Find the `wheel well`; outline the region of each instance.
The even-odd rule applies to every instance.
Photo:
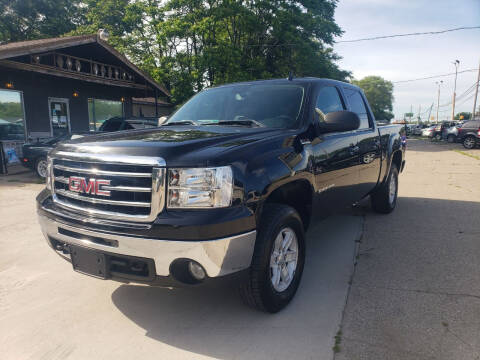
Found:
[[[401,151],[395,151],[392,158],[392,165],[396,165],[399,172],[400,172],[402,163],[402,155]]]
[[[272,192],[265,201],[265,203],[281,203],[293,207],[299,214],[302,220],[305,229],[306,231],[309,225],[312,209],[312,205],[313,193],[311,185],[305,180],[299,180],[283,185]]]

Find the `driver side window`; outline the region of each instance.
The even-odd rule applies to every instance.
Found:
[[[315,107],[315,112],[317,115],[319,121],[323,121],[326,114],[333,112],[345,110],[345,107],[338,91],[334,86],[328,86],[324,87],[319,91]]]

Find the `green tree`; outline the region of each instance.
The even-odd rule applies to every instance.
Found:
[[[455,115],[455,120],[465,120],[469,120],[470,119],[472,114],[470,113],[472,112],[460,112]],[[461,119],[460,118],[462,116],[464,117]]]
[[[391,120],[394,116],[392,112],[393,106],[392,104],[394,99],[393,94],[393,86],[392,82],[386,80],[379,76],[368,76],[360,80],[353,80],[352,83],[362,88],[367,98],[376,119],[381,120]]]
[[[228,82],[270,78],[287,77],[290,71],[297,76],[317,76],[345,80],[350,74],[339,69],[335,62],[338,58],[331,48],[334,36],[341,35],[341,30],[334,21],[335,0],[300,1],[280,0],[247,1],[235,0],[170,0],[164,1],[144,0],[135,2],[138,19],[143,19],[142,26],[139,26],[126,36],[126,51],[131,58],[172,90],[174,103],[180,103],[204,87]]]
[[[339,68],[336,62],[339,58],[332,48],[334,37],[343,33],[333,19],[337,0],[258,0],[254,1],[246,0],[0,0],[0,21],[1,41],[12,41],[65,34],[72,35],[96,33],[102,27],[110,33],[109,43],[126,54],[135,63],[157,80],[165,84],[172,94],[172,101],[178,105],[203,88],[228,82],[285,77],[291,72],[296,76],[313,76],[345,80],[350,77],[350,73]]]
[[[83,22],[83,10],[80,4],[80,0],[0,0],[0,43],[26,40],[49,37],[54,37],[62,35],[74,29]]]

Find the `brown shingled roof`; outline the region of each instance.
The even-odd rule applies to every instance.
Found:
[[[46,51],[85,44],[97,42],[97,35],[82,35],[80,36],[61,37],[41,39],[7,43],[7,44],[0,45],[0,59],[4,59],[24,55],[36,53],[39,51]]]
[[[121,53],[104,41],[100,39],[97,35],[93,34],[94,35],[86,35],[62,37],[23,41],[19,42],[14,42],[0,45],[0,60],[19,56],[32,54],[40,52],[49,51],[96,42],[122,61],[132,70],[145,79],[149,83],[167,96],[171,96],[168,90],[162,85],[157,82],[131,62]]]

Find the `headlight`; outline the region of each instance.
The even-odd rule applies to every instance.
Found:
[[[46,188],[51,191],[52,191],[53,175],[53,162],[51,158],[47,157],[47,167],[46,184]]]
[[[170,208],[204,208],[227,207],[231,205],[233,185],[232,176],[232,169],[228,166],[223,167],[209,168],[171,169],[168,172],[168,193],[167,206]]]

